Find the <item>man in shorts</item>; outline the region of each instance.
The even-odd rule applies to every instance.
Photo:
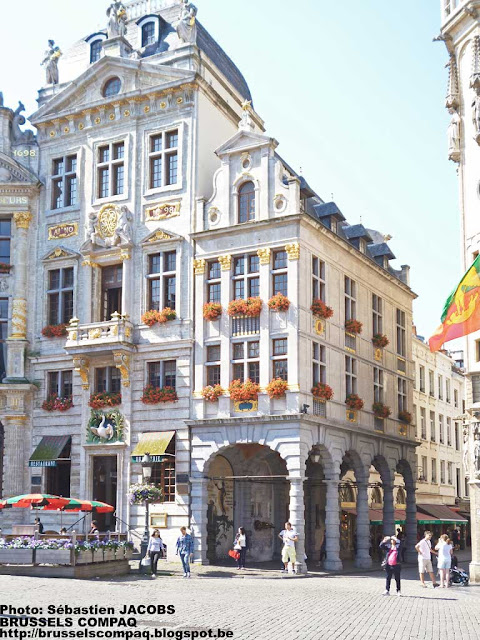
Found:
[[[424,579],[424,573],[428,572],[432,582],[433,588],[436,588],[438,585],[435,580],[431,558],[431,553],[437,554],[431,548],[431,543],[432,533],[429,531],[425,531],[424,537],[415,547],[418,553],[419,574],[422,587],[427,588]]]
[[[285,529],[280,532],[279,537],[283,542],[282,555],[282,561],[284,564],[284,571],[288,571],[288,563],[292,562],[293,573],[295,573],[295,566],[296,558],[295,543],[298,539],[298,534],[292,527],[291,522],[285,522]]]

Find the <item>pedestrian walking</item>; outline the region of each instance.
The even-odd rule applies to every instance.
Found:
[[[432,533],[427,530],[424,533],[424,538],[418,542],[415,548],[418,553],[418,558],[419,574],[422,587],[427,588],[424,579],[424,573],[428,572],[432,582],[433,588],[435,588],[439,586],[435,579],[432,566],[431,555],[433,553],[437,555],[436,551],[432,551],[431,544]]]
[[[383,564],[386,571],[386,589],[383,595],[389,596],[392,577],[394,577],[396,584],[396,593],[399,598],[401,594],[401,542],[396,536],[385,536],[380,544],[380,549],[384,556]]]
[[[293,573],[295,573],[296,552],[295,547],[295,542],[298,541],[298,534],[293,528],[290,522],[285,522],[285,529],[281,531],[278,537],[283,541],[282,560],[284,567],[283,571],[288,571],[288,565],[291,561]]]
[[[190,570],[190,557],[193,553],[194,549],[194,544],[193,539],[191,535],[187,533],[186,527],[181,527],[180,529],[181,535],[178,537],[176,545],[176,552],[180,557],[182,564],[184,572],[184,578],[190,578],[191,575]]]
[[[238,531],[235,537],[234,548],[240,555],[237,561],[237,570],[245,570],[245,564],[247,548],[247,538],[244,527],[239,527]]]
[[[452,541],[448,538],[447,534],[442,534],[435,548],[438,552],[438,561],[437,565],[440,575],[440,587],[449,588],[450,570],[452,565],[453,547]]]
[[[454,550],[458,550],[460,546],[460,535],[459,531],[455,526],[452,531],[452,536],[451,536],[454,549]]]
[[[147,549],[147,553],[151,560],[152,577],[154,580],[157,576],[157,567],[159,559],[163,553],[164,547],[163,542],[161,538],[159,530],[155,529],[150,537]]]

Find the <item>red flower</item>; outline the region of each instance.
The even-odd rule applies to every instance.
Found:
[[[260,315],[263,302],[260,298],[256,297],[251,297],[247,299],[236,299],[230,302],[228,308],[227,312],[229,316],[246,315],[244,316],[255,317]]]
[[[391,415],[391,411],[390,407],[387,406],[380,402],[377,402],[372,404],[372,409],[376,417],[385,419],[389,417]]]
[[[53,393],[44,401],[42,405],[42,409],[50,412],[55,411],[65,412],[74,406],[73,404],[72,397],[70,396],[62,398],[57,395],[58,394]]]
[[[212,302],[206,302],[203,307],[203,316],[205,320],[209,321],[213,321],[220,317],[222,313],[222,308],[221,304]]]
[[[57,325],[48,325],[43,328],[41,332],[43,336],[48,338],[59,337],[63,337],[67,335],[67,324],[59,324]]]
[[[89,403],[89,407],[96,409],[107,407],[111,407],[122,404],[122,399],[121,393],[117,392],[98,392],[91,395]]]
[[[280,378],[272,379],[268,385],[267,384],[266,390],[270,398],[280,397],[284,396],[286,391],[288,388],[288,382]]]
[[[156,404],[163,403],[174,402],[178,401],[178,397],[175,389],[171,387],[165,387],[161,388],[152,386],[153,385],[148,385],[143,389],[143,394],[141,400],[144,404]]]
[[[312,312],[315,316],[327,319],[333,316],[333,309],[325,304],[321,299],[314,299],[310,308]]]
[[[201,392],[202,397],[208,402],[217,402],[219,397],[224,394],[224,389],[218,384],[213,386],[209,385],[204,387]]]
[[[345,403],[350,409],[355,410],[360,410],[362,409],[364,405],[364,401],[356,394],[349,394],[346,398]]]
[[[157,323],[162,324],[175,319],[177,317],[175,311],[167,307],[160,311],[156,310],[150,310],[144,313],[141,319],[143,323],[150,327]]]
[[[287,311],[290,305],[289,299],[281,293],[278,293],[271,297],[268,303],[269,308],[276,311]]]
[[[257,400],[260,389],[259,384],[252,382],[249,378],[243,382],[236,380],[232,381],[228,390],[231,398],[235,402],[245,402]]]
[[[312,394],[317,398],[321,400],[329,400],[335,395],[332,389],[328,384],[318,382],[311,390]]]
[[[345,322],[345,330],[350,333],[355,334],[361,334],[362,332],[363,324],[359,321],[354,319],[350,319]]]
[[[404,410],[399,412],[398,416],[399,420],[407,424],[411,424],[412,420],[412,416],[410,412]]]
[[[0,262],[0,273],[9,273],[11,269],[12,265],[8,264],[9,263]]]
[[[389,343],[389,341],[386,335],[380,334],[375,334],[372,339],[372,342],[375,348],[385,348]]]

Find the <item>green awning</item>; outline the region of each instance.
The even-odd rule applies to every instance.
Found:
[[[165,458],[165,453],[170,443],[175,436],[175,431],[169,431],[165,432],[151,432],[142,434],[140,440],[133,451],[131,457],[132,462],[141,462],[143,457],[147,452],[150,456],[152,462],[162,462]]]
[[[29,467],[56,467],[58,460],[66,460],[70,459],[71,436],[44,436],[36,448],[29,460]]]

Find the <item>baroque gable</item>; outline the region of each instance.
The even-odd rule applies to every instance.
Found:
[[[156,230],[146,236],[143,240],[141,244],[146,247],[158,244],[175,242],[179,242],[183,240],[183,237],[177,234],[164,230],[158,227]]]
[[[39,185],[39,181],[37,177],[27,169],[10,157],[0,152],[0,185],[7,185],[20,184],[23,186],[35,186]]]
[[[265,135],[251,131],[239,130],[228,140],[217,149],[215,153],[221,158],[230,155],[254,149],[259,149],[263,147],[270,147],[274,149],[278,146],[278,142],[275,139]]]
[[[77,259],[82,256],[78,253],[66,248],[62,246],[57,246],[55,249],[51,250],[43,256],[42,261],[47,262],[59,260],[63,260],[67,258],[73,259]]]

